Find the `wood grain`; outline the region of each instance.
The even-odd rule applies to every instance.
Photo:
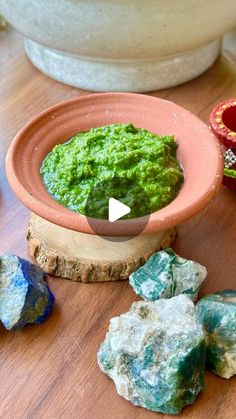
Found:
[[[96,353],[108,326],[110,318],[127,310],[136,297],[127,282],[92,284],[75,283],[61,279],[49,278],[49,283],[56,296],[57,303],[54,312],[47,322],[39,326],[31,326],[15,333],[9,333],[0,327],[0,418],[7,419],[52,419],[56,418],[71,419],[150,419],[171,417],[146,411],[140,408],[135,407],[117,395],[112,381],[100,372],[96,359]],[[15,33],[9,26],[6,31],[0,32],[0,211],[0,253],[15,253],[21,256],[27,257],[26,231],[29,213],[17,200],[10,190],[5,177],[4,162],[6,151],[12,139],[19,129],[33,116],[47,107],[65,99],[89,93],[57,83],[38,72],[27,59],[24,53],[22,36]],[[202,294],[225,288],[235,288],[236,256],[236,194],[222,187],[220,193],[203,212],[180,227],[175,249],[183,256],[195,259],[207,266],[209,274],[202,290]],[[178,87],[151,94],[172,100],[194,112],[207,123],[209,112],[217,102],[230,97],[236,97],[236,48],[230,40],[224,46],[224,53],[209,71],[195,80]],[[236,401],[236,379],[223,380],[210,373],[206,373],[206,389],[198,398],[194,405],[185,409],[179,417],[195,419],[235,419]]]
[[[170,247],[174,241],[176,233],[175,229],[172,229],[154,234],[123,238],[119,237],[104,237],[82,233],[66,229],[41,218],[35,214],[31,214],[27,235],[29,255],[36,260],[38,264],[46,273],[80,282],[100,282],[109,281],[126,280],[132,272],[139,268],[153,253],[162,249]]]

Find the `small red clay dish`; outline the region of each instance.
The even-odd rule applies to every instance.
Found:
[[[217,192],[222,181],[223,171],[223,160],[219,143],[213,134],[205,124],[190,112],[171,102],[150,96],[124,93],[102,93],[80,97],[60,103],[46,110],[34,118],[21,129],[11,144],[7,155],[6,164],[7,177],[12,189],[25,206],[41,217],[63,227],[81,232],[94,234],[86,217],[63,207],[51,197],[44,187],[40,174],[40,168],[42,161],[55,145],[64,142],[78,131],[85,131],[91,128],[116,123],[125,123],[132,122],[135,126],[145,128],[152,132],[162,135],[174,134],[179,145],[178,152],[178,157],[184,169],[185,179],[183,186],[177,197],[170,204],[158,211],[150,215],[143,233],[153,233],[173,227],[192,217],[205,207]],[[97,222],[99,234],[106,236],[134,236],[143,222],[141,217],[136,219],[126,220],[121,220],[111,223],[107,220],[92,220]]]
[[[222,152],[224,153],[225,161],[225,167],[223,181],[224,185],[231,189],[236,190],[236,98],[232,98],[224,101],[218,104],[212,111],[210,117],[210,125],[212,130],[218,139],[219,139],[222,146]]]

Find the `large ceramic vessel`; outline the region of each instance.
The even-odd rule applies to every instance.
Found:
[[[236,25],[236,9],[235,0],[148,0],[144,1],[138,0],[0,0],[0,13],[17,29],[25,35],[25,51],[36,67],[53,78],[72,85],[87,89],[100,91],[105,90],[148,91],[171,86],[190,80],[203,72],[212,64],[219,54],[221,36]]]

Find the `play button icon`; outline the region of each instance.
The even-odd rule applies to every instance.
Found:
[[[94,233],[102,237],[106,240],[113,241],[124,241],[132,239],[132,236],[126,236],[125,232],[123,236],[117,236],[117,229],[122,223],[126,224],[127,220],[132,220],[135,226],[135,231],[134,235],[139,235],[144,230],[149,219],[149,214],[146,213],[146,206],[145,204],[149,198],[143,188],[136,182],[132,179],[122,178],[124,177],[114,176],[113,178],[99,182],[94,184],[86,200],[86,209],[85,214],[87,217],[87,221]],[[108,223],[109,235],[103,234],[104,229],[100,220]],[[139,221],[134,221],[138,218],[139,216]]]
[[[109,198],[109,220],[110,222],[114,222],[126,215],[130,213],[131,209],[126,205],[114,198]]]

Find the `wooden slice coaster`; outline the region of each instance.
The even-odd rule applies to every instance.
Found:
[[[73,280],[73,281],[92,282],[111,281],[127,279],[130,274],[140,266],[155,252],[161,249],[171,246],[175,238],[176,233],[176,229],[172,229],[165,231],[161,231],[153,235],[141,235],[125,240],[119,237],[112,238],[112,241],[99,236],[81,233],[66,229],[51,223],[32,213],[27,233],[28,249],[30,256],[34,258],[42,269],[49,274]]]

